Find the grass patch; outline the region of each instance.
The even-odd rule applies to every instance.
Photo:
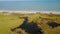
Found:
[[[26,17],[25,16],[29,17],[29,22],[33,20],[33,21],[36,20],[39,22],[39,19],[38,21],[39,17],[50,19],[52,19],[49,21],[55,21],[55,22],[60,24],[60,15],[58,14],[38,14],[40,13],[34,14],[21,14],[13,13],[9,15],[3,15],[8,13],[0,13],[0,34],[15,34],[15,33],[10,31],[10,29],[14,28],[22,24],[23,23],[23,19],[18,18],[21,16],[22,16]],[[46,19],[43,23],[45,24],[39,25],[41,24],[37,23],[39,27],[40,27],[44,30],[41,30],[45,33],[43,34],[60,34],[60,27],[55,27],[57,28],[53,29],[46,24],[44,23],[47,22],[47,21]]]

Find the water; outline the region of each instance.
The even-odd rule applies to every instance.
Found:
[[[26,10],[31,10],[38,11],[42,10],[47,11],[60,11],[60,1],[0,1],[0,10],[23,10],[21,11]]]

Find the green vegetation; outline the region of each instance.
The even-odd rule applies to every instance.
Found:
[[[31,21],[37,21],[38,26],[42,28],[42,30],[44,33],[45,34],[60,34],[60,26],[53,29],[46,24],[48,21],[55,21],[55,22],[60,24],[60,14],[43,14],[39,13],[33,14],[23,14],[11,13],[12,14],[6,13],[0,13],[0,34],[17,34],[15,32],[11,32],[10,28],[11,29],[14,28],[22,24],[23,23],[23,19],[18,18],[20,17],[24,17],[22,16],[26,17],[26,15],[29,19],[29,23]],[[42,19],[45,20],[41,23],[43,23],[42,26],[40,22],[42,21],[38,20],[43,18],[46,18],[48,20]],[[39,19],[39,17],[40,17],[40,18]],[[25,33],[24,32],[24,34],[25,34]]]

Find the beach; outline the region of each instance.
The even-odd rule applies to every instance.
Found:
[[[42,13],[51,14],[49,13],[56,14],[60,14],[60,11],[17,11],[13,10],[15,11],[11,10],[0,10],[0,12],[3,12],[14,13],[26,14],[33,13]]]

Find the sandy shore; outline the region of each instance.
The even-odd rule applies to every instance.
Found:
[[[0,12],[4,12],[13,13],[24,13],[22,14],[31,13],[47,13],[47,14],[51,13],[56,14],[60,14],[60,11],[16,11],[4,10],[0,10]]]

